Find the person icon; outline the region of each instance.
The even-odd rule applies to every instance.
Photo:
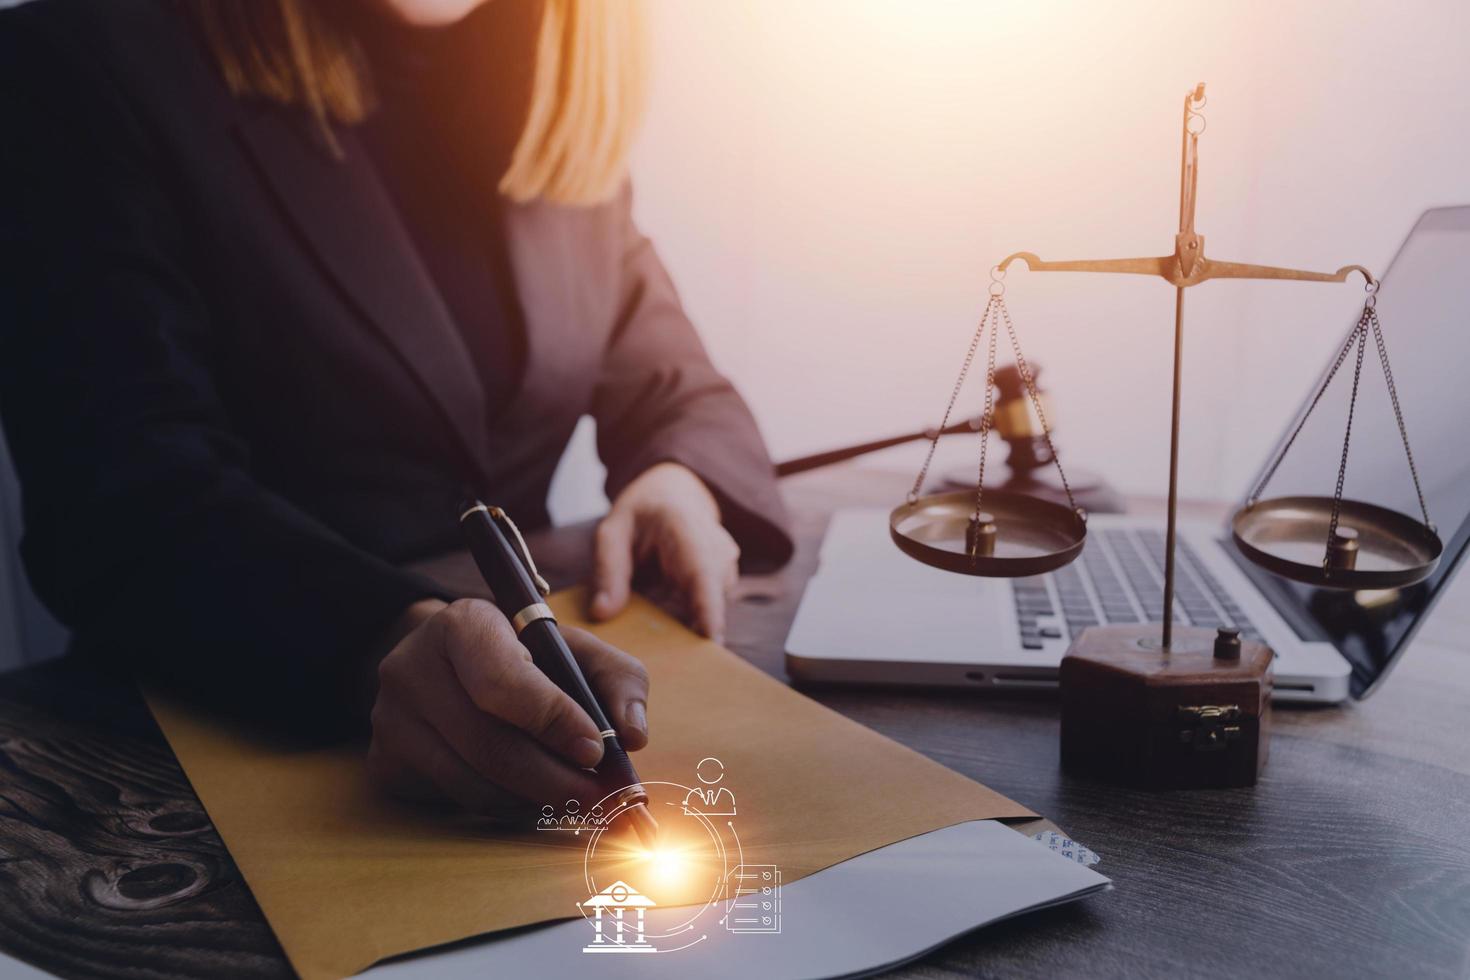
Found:
[[[604,825],[605,820],[601,804],[597,803],[591,809],[587,817],[587,822],[589,826],[600,827]]]
[[[554,814],[554,806],[550,804],[542,806],[541,815],[537,821],[536,826],[536,830],[551,830],[558,829],[559,824]]]
[[[696,776],[701,785],[690,789],[683,800],[683,808],[686,815],[701,814],[705,816],[737,816],[733,792],[727,787],[718,785],[724,777],[724,766],[718,758],[706,757],[696,765]]]
[[[575,830],[581,827],[584,821],[584,817],[580,812],[580,802],[574,799],[566,802],[563,815],[560,819],[561,827]]]

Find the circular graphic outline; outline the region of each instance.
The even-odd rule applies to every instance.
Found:
[[[683,807],[682,803],[665,803],[665,805],[680,808],[684,815],[696,818],[702,825],[716,846],[721,874],[715,881],[714,889],[709,898],[688,918],[662,933],[645,933],[645,937],[653,939],[666,938],[693,930],[693,923],[720,902],[720,896],[731,872],[728,849],[718,828],[702,812]],[[584,884],[589,895],[599,894],[592,872],[591,865],[596,847],[605,831],[609,829],[618,816],[632,804],[622,802],[605,816],[602,824],[591,832],[584,853]],[[685,797],[694,792],[693,788],[676,782],[659,780],[645,780],[636,785],[647,786],[665,786],[684,791]],[[635,785],[630,784],[606,794],[596,805],[602,805]],[[591,921],[581,902],[576,907],[585,921]]]

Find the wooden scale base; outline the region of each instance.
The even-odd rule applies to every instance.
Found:
[[[1149,790],[1246,786],[1254,784],[1267,758],[1273,651],[1263,644],[1241,640],[1235,629],[1176,628],[1169,651],[1163,649],[1158,624],[1091,627],[1080,634],[1061,663],[1061,758],[1067,770]]]

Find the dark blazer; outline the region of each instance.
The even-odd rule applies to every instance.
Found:
[[[303,718],[342,705],[344,683],[404,605],[439,589],[396,566],[458,545],[454,505],[468,490],[501,503],[526,526],[544,524],[550,476],[579,417],[594,416],[611,496],[656,461],[683,462],[715,489],[727,523],[749,557],[779,564],[792,551],[769,460],[750,414],[730,384],[712,368],[649,241],[632,224],[628,189],[601,207],[573,208],[537,203],[509,208],[505,232],[528,341],[522,389],[503,416],[490,420],[463,342],[352,130],[338,130],[342,158],[330,154],[301,111],[233,98],[190,28],[167,4],[148,0],[38,0],[0,14],[0,412],[22,482],[26,528],[22,552],[36,592],[79,638],[196,692]]]

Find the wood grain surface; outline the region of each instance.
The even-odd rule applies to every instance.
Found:
[[[0,676],[0,949],[66,977],[292,976],[273,936],[173,756],[130,682],[62,661]]]
[[[816,699],[1034,808],[1100,853],[1116,890],[1081,903],[994,926],[962,938],[901,972],[913,977],[1464,977],[1470,974],[1470,620],[1470,580],[1453,589],[1391,680],[1370,701],[1341,707],[1276,710],[1271,761],[1253,789],[1156,793],[1118,789],[1060,773],[1056,701],[1052,697],[834,689],[807,690]],[[289,976],[268,928],[130,684],[63,662],[0,677],[0,949],[66,977]],[[784,679],[783,645],[828,518],[837,506],[882,505],[901,498],[904,476],[845,467],[796,477],[784,484],[798,523],[799,554],[781,574],[742,578],[731,612],[728,646],[765,670]],[[591,529],[582,526],[533,537],[538,562],[558,586],[575,583],[587,568]],[[450,581],[474,581],[465,556],[448,556],[428,569]]]

